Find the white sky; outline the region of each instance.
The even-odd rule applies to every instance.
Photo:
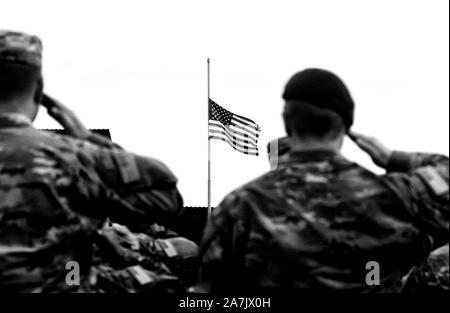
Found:
[[[44,42],[44,72],[46,80],[46,92],[70,105],[89,128],[109,128],[115,141],[130,151],[162,159],[179,177],[179,187],[188,206],[205,206],[207,201],[207,139],[206,58],[212,58],[211,98],[231,111],[257,121],[262,129],[259,157],[246,156],[235,151],[224,142],[212,141],[212,204],[216,205],[228,192],[268,170],[269,164],[265,152],[267,141],[284,134],[281,117],[282,103],[280,96],[285,83],[292,74],[307,67],[321,67],[335,72],[348,84],[356,103],[355,130],[376,136],[394,149],[449,153],[449,0],[315,1],[256,1],[239,0],[216,1],[80,0],[74,1],[40,0],[0,0],[0,28],[29,32],[40,36]],[[370,160],[351,143],[346,141],[344,152],[346,156],[374,170]],[[58,127],[43,111],[35,124],[42,129]]]

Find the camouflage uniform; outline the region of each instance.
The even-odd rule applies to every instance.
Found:
[[[95,254],[97,274],[99,282],[95,288],[106,291],[110,289],[122,292],[124,288],[130,292],[142,292],[159,291],[163,288],[167,288],[167,282],[172,289],[166,291],[184,291],[195,283],[198,268],[197,259],[198,248],[196,244],[170,231],[166,231],[164,227],[154,224],[149,227],[149,232],[152,236],[142,233],[132,233],[126,226],[115,224],[107,225],[101,230],[99,239],[96,244],[97,250]],[[123,285],[118,278],[128,277],[129,282],[135,283]],[[136,266],[141,267],[147,273],[132,271]],[[149,275],[157,276],[158,280],[152,279]],[[148,283],[141,283],[143,277]]]
[[[428,259],[422,264],[414,268],[408,276],[402,292],[407,293],[430,292],[430,293],[443,292],[449,292],[449,244],[432,252]]]
[[[200,251],[201,264],[201,286],[213,292],[232,289],[253,290],[260,288],[274,288],[327,290],[380,291],[387,292],[399,291],[401,278],[415,265],[424,260],[432,250],[448,242],[449,165],[448,158],[444,156],[395,152],[390,161],[387,175],[378,176],[341,156],[329,151],[313,151],[309,152],[291,152],[278,163],[278,168],[249,183],[228,195],[213,213],[206,230]],[[377,261],[380,267],[380,286],[370,286],[366,285],[366,264],[371,261]]]
[[[94,136],[94,143],[44,132],[34,128],[27,117],[16,114],[1,114],[0,119],[0,291],[19,292],[39,292],[88,290],[90,284],[93,243],[106,218],[128,225],[143,225],[158,222],[163,224],[179,214],[182,207],[182,199],[176,187],[177,179],[164,164],[154,159],[141,157],[118,149]],[[41,67],[41,48],[38,38],[12,32],[0,32],[0,61]],[[70,286],[66,284],[66,264],[70,261],[79,262],[81,273],[81,286]]]

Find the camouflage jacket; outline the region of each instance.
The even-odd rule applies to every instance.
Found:
[[[154,224],[148,227],[148,234],[131,232],[128,228],[122,225],[106,223],[100,232],[95,248],[95,259],[94,263],[97,271],[97,283],[94,288],[98,290],[105,290],[135,292],[146,292],[161,291],[169,278],[170,284],[168,291],[172,289],[174,283],[178,282],[178,291],[185,291],[194,284],[197,278],[198,265],[197,260],[198,248],[195,243],[172,232],[159,225]],[[131,269],[139,265],[144,271],[152,273],[152,279],[145,279],[143,284],[141,277],[146,277],[145,272],[138,275]],[[129,281],[124,285],[121,280]]]
[[[448,293],[449,289],[449,244],[432,252],[428,259],[425,262],[414,268],[408,276],[404,287],[402,291],[404,293],[421,293],[425,292],[430,293]]]
[[[379,291],[390,292],[399,291],[401,278],[415,265],[424,260],[432,250],[448,242],[449,162],[446,156],[394,152],[386,175],[378,176],[341,156],[327,151],[291,152],[282,160],[276,169],[236,190],[226,197],[213,213],[206,229],[200,250],[201,264],[200,290],[216,292],[239,289],[246,290],[281,288],[300,290],[351,290],[361,292]],[[379,283],[365,280],[373,267],[367,266],[372,260],[379,264]]]
[[[140,157],[112,147],[105,147],[69,137],[47,133],[33,128],[30,122],[19,115],[1,115],[0,120],[0,290],[27,292],[75,290],[78,286],[68,286],[65,281],[67,272],[66,265],[69,261],[76,261],[80,265],[81,287],[88,284],[93,238],[107,217],[124,225],[138,225],[164,222],[179,214],[182,207],[182,199],[176,187],[176,178],[166,166],[157,160]]]

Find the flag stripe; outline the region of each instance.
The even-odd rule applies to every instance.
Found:
[[[232,119],[232,123],[233,121],[249,128],[250,129],[252,129],[258,132],[259,132],[259,128],[258,127],[251,124],[245,121],[239,119],[234,115],[233,115]]]
[[[242,137],[237,137],[244,140],[248,140],[253,143],[256,144],[258,143],[258,138],[255,138],[246,133],[241,132],[236,130],[234,130],[229,127],[223,125],[219,123],[217,124],[210,121],[209,125],[211,129],[215,127],[222,129],[227,132],[230,136],[235,136],[237,135]]]
[[[233,127],[237,128],[238,129],[248,133],[252,135],[257,138],[259,138],[259,134],[249,130],[246,128],[242,126],[232,122],[230,126]]]
[[[237,128],[240,130],[234,129],[231,127],[234,125],[226,125],[226,126],[219,122],[217,121],[211,120],[209,122],[211,127],[212,126],[217,126],[224,127],[229,131],[234,134],[237,134],[244,137],[248,136],[248,137],[253,139],[256,143],[259,139],[259,136],[249,132],[250,131],[245,130],[245,132],[239,131],[243,129],[241,128]]]
[[[245,154],[254,155],[258,156],[259,155],[259,151],[254,149],[255,148],[249,149],[245,149],[234,146],[227,138],[216,136],[212,136],[208,137],[211,139],[215,139],[220,140],[226,142],[234,149]]]
[[[238,143],[249,146],[249,147],[253,147],[257,148],[257,144],[253,143],[255,142],[250,142],[249,140],[234,136],[227,133],[222,130],[218,130],[212,129],[211,128],[210,133],[215,134],[222,134],[224,135],[231,140],[235,141]]]
[[[229,142],[229,143],[234,145],[243,149],[253,149],[258,150],[257,146],[253,145],[243,144],[240,143],[234,138],[227,136],[224,132],[220,131],[218,131],[218,135],[216,132],[217,135],[210,135],[210,137],[215,137],[213,138],[219,137],[223,137],[230,141]]]
[[[243,121],[248,123],[254,127],[259,131],[260,129],[258,125],[253,121],[252,120],[245,117],[241,116],[237,114],[233,114],[235,118],[240,119]]]
[[[243,146],[235,142],[234,142],[227,137],[222,135],[210,135],[210,139],[219,139],[225,141],[231,145],[232,146],[238,148],[242,150],[247,150],[254,151],[258,152],[259,151],[257,147],[249,147]]]

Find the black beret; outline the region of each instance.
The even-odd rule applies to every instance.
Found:
[[[328,109],[337,113],[343,120],[347,130],[351,127],[353,123],[354,103],[349,91],[341,79],[334,74],[328,71],[320,69],[307,69],[294,75],[287,83],[282,97],[286,101],[293,101],[306,102],[323,109]]]

